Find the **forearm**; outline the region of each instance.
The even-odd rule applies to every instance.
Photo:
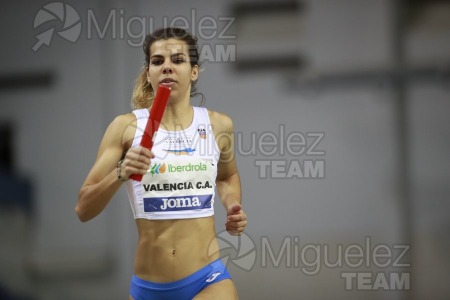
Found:
[[[88,185],[82,188],[79,193],[77,206],[75,210],[81,222],[85,222],[95,217],[100,214],[120,187],[123,182],[118,179],[117,176],[116,169],[114,169],[98,183]]]
[[[227,178],[223,180],[217,182],[217,189],[222,203],[226,210],[234,204],[241,204],[241,189],[240,178],[238,173],[234,173],[234,174]]]

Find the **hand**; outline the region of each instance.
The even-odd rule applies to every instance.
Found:
[[[247,217],[245,213],[244,213],[240,204],[233,204],[228,208],[227,213],[227,221],[225,224],[226,229],[229,234],[232,235],[236,236],[237,235],[241,235],[247,225]]]
[[[137,174],[144,175],[148,172],[151,161],[155,156],[149,149],[139,146],[135,147],[129,149],[126,154],[121,165],[121,177],[127,181],[132,174]]]

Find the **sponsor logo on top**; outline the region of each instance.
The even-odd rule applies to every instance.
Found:
[[[167,164],[167,166],[165,162],[161,163],[156,163],[150,166],[149,172],[152,176],[165,173],[166,171],[169,173],[192,172],[203,172],[208,170],[208,168],[207,164],[203,162],[193,163],[187,163],[178,165],[174,164]]]

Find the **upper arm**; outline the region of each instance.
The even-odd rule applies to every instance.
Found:
[[[106,130],[99,147],[96,160],[87,177],[82,187],[92,184],[98,183],[117,166],[117,162],[121,159],[126,151],[127,151],[130,139],[134,136],[135,124],[135,118],[130,114],[126,115],[121,115],[115,118],[110,124]]]
[[[236,164],[235,160],[234,141],[234,130],[233,123],[232,119],[228,116],[224,114],[216,112],[211,112],[210,116],[213,127],[214,134],[220,151],[220,156],[218,166],[217,182],[218,181],[224,180],[238,173]]]

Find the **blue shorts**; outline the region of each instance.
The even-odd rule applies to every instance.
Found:
[[[133,276],[131,281],[130,294],[134,300],[148,300],[159,299],[157,300],[171,299],[184,300],[182,299],[190,300],[202,290],[210,285],[225,279],[232,279],[224,264],[219,259],[183,279],[167,283],[157,283],[143,280],[134,275]]]

